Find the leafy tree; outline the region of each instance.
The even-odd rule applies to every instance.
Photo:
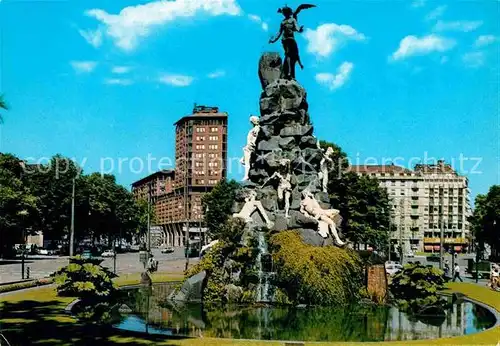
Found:
[[[475,202],[475,208],[472,217],[470,218],[471,224],[471,228],[475,236],[478,243],[480,252],[484,251],[484,244],[489,244],[491,247],[491,255],[493,260],[498,260],[500,257],[500,185],[492,185],[486,195],[477,195]]]
[[[24,231],[27,231],[33,219],[37,212],[37,201],[36,197],[32,195],[30,191],[22,182],[22,176],[23,172],[20,160],[13,155],[0,153],[0,255],[11,255],[11,251],[14,244],[18,243],[22,243],[23,235],[29,235]]]
[[[328,147],[332,147],[333,153],[332,157],[334,164],[329,173],[328,191],[330,196],[331,203],[335,208],[339,209],[343,218],[342,225],[342,231],[346,237],[355,243],[360,244],[366,243],[378,249],[386,249],[389,239],[389,215],[390,211],[389,200],[386,190],[379,185],[379,181],[374,178],[366,176],[360,176],[355,173],[348,170],[349,164],[346,155],[339,146],[321,140],[320,145],[325,151]]]
[[[69,236],[69,232],[71,219],[71,206],[73,179],[75,179],[75,206],[81,206],[84,202],[83,193],[84,187],[84,182],[80,179],[81,171],[79,167],[70,159],[57,154],[46,165],[34,165],[26,168],[26,182],[32,191],[39,199],[39,214],[34,226],[38,229],[43,230],[45,238],[51,240],[60,240],[65,236]]]
[[[222,180],[215,186],[211,192],[203,196],[202,200],[202,204],[204,211],[204,219],[208,229],[208,235],[213,239],[218,239],[221,233],[225,228],[226,223],[228,219],[232,214],[232,209],[236,196],[237,191],[240,186],[236,181],[232,180],[230,181]]]
[[[3,95],[0,95],[0,110],[8,110],[8,106],[4,99]],[[3,118],[1,112],[0,115],[0,124],[3,123]]]

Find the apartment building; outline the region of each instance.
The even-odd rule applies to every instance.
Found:
[[[191,239],[198,238],[203,238],[206,228],[202,225],[203,215],[201,200],[203,195],[211,191],[214,186],[221,180],[226,178],[227,150],[227,113],[219,111],[218,107],[195,106],[192,114],[183,117],[174,124],[176,137],[175,150],[176,165],[175,170],[158,172],[152,174],[132,184],[132,189],[136,198],[150,199],[156,213],[155,225],[161,227],[165,234],[165,245],[183,247],[187,236]]]
[[[458,174],[450,165],[441,160],[434,164],[417,164],[413,170],[394,165],[380,165],[352,166],[351,169],[359,174],[365,174],[379,179],[381,186],[387,189],[392,209],[392,221],[393,225],[392,242],[397,244],[401,243],[405,252],[410,251],[440,252],[440,243],[441,227],[444,231],[444,241],[445,249],[460,252],[466,251],[469,245],[469,225],[468,218],[471,213],[469,191],[467,178]]]

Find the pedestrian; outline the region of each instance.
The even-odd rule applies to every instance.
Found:
[[[456,263],[454,269],[454,274],[453,281],[454,283],[457,278],[462,282],[463,282],[463,281],[460,275],[460,268],[458,264],[459,263]]]

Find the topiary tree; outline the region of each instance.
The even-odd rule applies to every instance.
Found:
[[[424,310],[433,307],[444,307],[444,301],[440,299],[438,292],[444,288],[445,281],[443,275],[443,271],[431,266],[425,266],[418,264],[409,264],[404,266],[403,270],[395,274],[390,285],[390,290],[400,308],[403,310],[418,314]]]
[[[115,291],[115,287],[111,279],[117,276],[101,265],[102,259],[90,258],[83,258],[79,255],[70,259],[70,263],[55,273],[58,294],[62,296],[72,296],[77,297],[85,301],[100,301],[108,299]]]

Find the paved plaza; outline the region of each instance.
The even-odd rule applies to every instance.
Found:
[[[30,278],[41,278],[46,277],[68,263],[68,257],[46,256],[30,256],[25,262],[25,268],[30,267]],[[159,249],[152,249],[153,254],[159,263],[158,267],[158,271],[162,272],[177,273],[182,273],[185,267],[184,248],[176,248],[173,254],[162,254]],[[137,273],[144,270],[143,264],[139,260],[139,253],[132,253],[118,254],[116,258],[116,264],[117,274]],[[0,261],[0,283],[12,282],[21,280],[21,259]],[[113,258],[105,258],[102,265],[113,271]],[[190,263],[198,262],[199,258],[189,258]]]

